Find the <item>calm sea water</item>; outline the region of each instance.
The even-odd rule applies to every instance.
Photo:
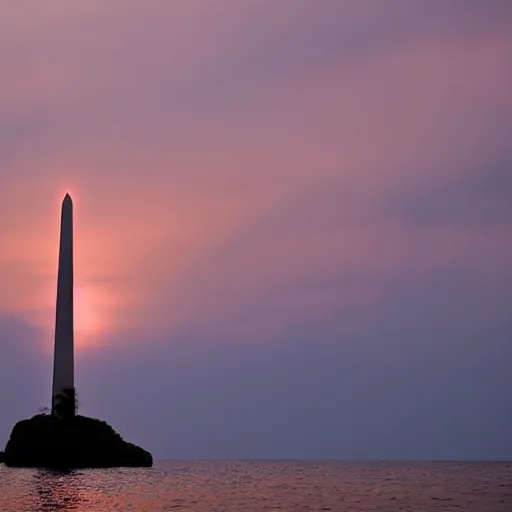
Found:
[[[160,461],[152,469],[79,470],[64,475],[44,470],[12,469],[0,465],[0,512],[71,511],[104,512],[121,511],[153,512],[160,511],[229,512],[275,511],[288,512],[311,511],[426,511],[439,511],[512,512],[512,464],[502,463],[386,463],[237,461],[233,462],[194,462]]]

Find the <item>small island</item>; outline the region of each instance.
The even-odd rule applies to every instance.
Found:
[[[20,421],[14,426],[3,456],[3,461],[7,466],[18,467],[41,467],[57,469],[82,468],[135,467],[151,467],[153,462],[151,454],[138,446],[127,442],[110,426],[104,421],[79,415],[62,418],[47,414],[39,414],[29,419]]]
[[[73,207],[71,197],[67,193],[62,204],[58,273],[53,382],[52,406],[50,414],[38,414],[29,419],[20,421],[14,426],[4,452],[0,452],[0,461],[11,467],[40,467],[56,469],[127,467],[151,467],[153,463],[152,455],[147,451],[126,441],[107,423],[98,419],[78,415],[78,405],[74,383],[73,260]]]

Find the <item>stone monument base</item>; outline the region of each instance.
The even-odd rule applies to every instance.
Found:
[[[126,442],[105,422],[100,420],[78,415],[73,417],[60,419],[48,414],[40,414],[29,419],[18,422],[14,427],[4,453],[4,462],[7,466],[18,467],[40,467],[58,469],[124,467],[151,467],[153,463],[152,455],[145,450],[133,444]]]

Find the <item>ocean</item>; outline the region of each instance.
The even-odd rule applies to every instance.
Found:
[[[77,470],[66,473],[32,469],[13,469],[0,465],[0,512],[17,512],[84,511],[91,512],[133,511],[142,512],[179,511],[202,512],[301,512],[333,511],[342,512],[386,512],[409,511],[420,512],[439,511],[512,512],[512,463],[430,462],[250,461],[157,461],[152,469]]]

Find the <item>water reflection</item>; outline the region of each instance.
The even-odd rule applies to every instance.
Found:
[[[512,508],[512,476],[510,463],[366,463],[303,461],[212,461],[208,462],[160,461],[151,469],[126,468],[98,470],[84,470],[65,473],[0,466],[0,512],[152,512],[177,511],[210,512],[214,510],[226,512],[248,512],[278,510],[282,512],[308,512],[321,509],[334,511],[361,510],[368,512],[395,512],[399,510],[457,510],[487,512],[510,512]]]
[[[39,507],[38,511],[43,512],[66,511],[71,510],[84,509],[87,501],[81,489],[80,473],[74,470],[68,471],[62,471],[40,470],[34,474],[35,486],[39,500]]]

